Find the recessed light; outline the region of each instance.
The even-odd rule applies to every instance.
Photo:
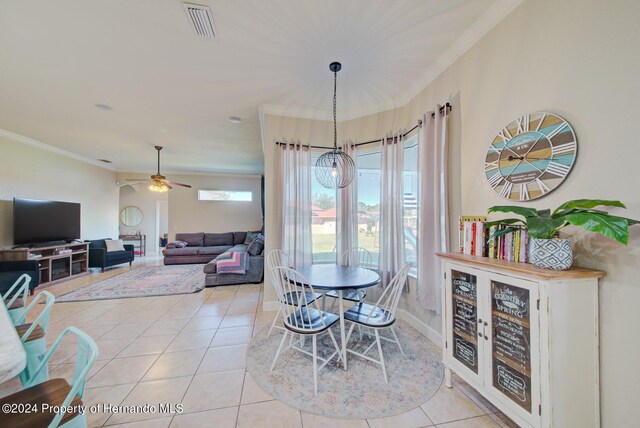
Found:
[[[228,118],[229,122],[237,124],[242,122],[242,119],[239,117],[235,116],[231,116]]]
[[[114,109],[111,106],[104,104],[97,103],[99,104],[95,104],[95,107],[101,110],[106,111],[110,111]]]

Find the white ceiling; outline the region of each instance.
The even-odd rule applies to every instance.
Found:
[[[163,145],[163,172],[235,172],[254,173],[263,171],[263,157],[260,139],[259,110],[303,117],[330,117],[333,81],[327,65],[335,59],[344,63],[338,78],[338,109],[339,121],[403,105],[433,78],[434,70],[460,48],[460,40],[486,28],[490,15],[520,3],[516,0],[196,0],[211,7],[219,39],[199,39],[192,30],[179,0],[44,0],[38,1],[0,0],[0,127],[89,159],[109,158],[118,171],[152,171],[155,167],[154,145]],[[243,118],[241,125],[227,122],[229,115]],[[105,112],[94,107],[98,102],[114,108]]]

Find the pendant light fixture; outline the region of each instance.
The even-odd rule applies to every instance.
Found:
[[[334,142],[333,149],[321,155],[318,159],[315,166],[316,178],[321,185],[327,188],[337,189],[346,187],[353,181],[355,174],[355,164],[352,158],[347,154],[337,147],[336,93],[337,85],[337,72],[341,70],[341,64],[338,62],[332,62],[328,68],[334,73],[333,117],[334,129]]]

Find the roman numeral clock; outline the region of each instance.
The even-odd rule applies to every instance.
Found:
[[[487,152],[485,163],[485,175],[490,186],[502,197],[514,201],[528,201],[542,197],[556,188],[565,180],[572,168],[577,154],[577,142],[575,134],[569,123],[560,116],[546,112],[537,112],[519,117],[501,130],[494,139]]]

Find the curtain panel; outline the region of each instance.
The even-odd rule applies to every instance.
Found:
[[[432,112],[428,112],[423,116],[422,126],[419,130],[418,157],[418,240],[417,295],[419,303],[427,309],[441,313],[441,288],[442,274],[440,262],[435,253],[448,251],[449,247],[448,210],[448,187],[447,172],[448,160],[447,109],[443,108],[443,114],[439,114],[440,105],[436,105],[433,118]]]
[[[381,198],[379,239],[380,243],[379,267],[381,278],[381,285],[385,287],[405,263],[404,220],[403,204],[404,200],[403,182],[404,172],[404,138],[401,134],[391,138],[383,138],[381,146]]]
[[[337,215],[337,263],[344,265],[348,262],[342,258],[342,254],[347,250],[358,246],[358,187],[357,182],[358,176],[357,172],[352,183],[338,191],[337,206],[338,204]],[[357,169],[357,147],[351,142],[344,144],[343,151],[353,159]]]
[[[280,144],[280,162],[278,175],[280,179],[282,195],[281,204],[281,238],[282,250],[289,254],[295,266],[303,266],[312,264],[311,191],[311,156],[309,147],[297,144]]]

